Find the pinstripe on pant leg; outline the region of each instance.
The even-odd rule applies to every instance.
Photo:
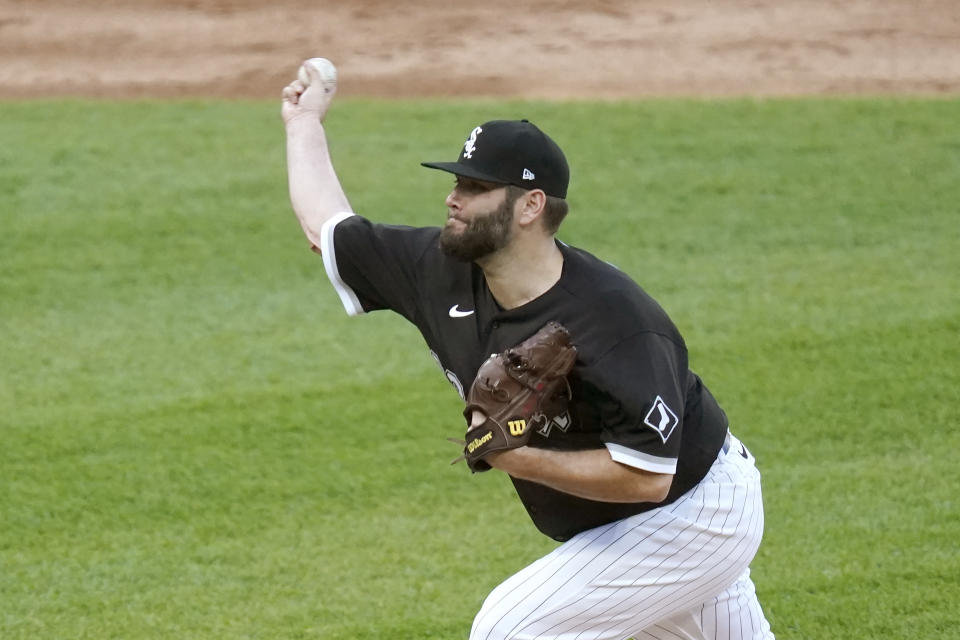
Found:
[[[704,634],[706,638],[721,640],[773,640],[774,636],[760,606],[748,569],[740,577],[733,585],[704,605]]]
[[[723,455],[697,487],[672,505],[582,533],[506,581],[490,595],[475,620],[471,640],[511,640],[555,638],[559,640],[622,640],[633,634],[670,638],[672,633],[683,638],[704,637],[700,619],[702,605],[736,581],[752,559],[762,535],[763,522],[759,475],[750,460],[732,451]],[[739,621],[734,630],[740,633]]]

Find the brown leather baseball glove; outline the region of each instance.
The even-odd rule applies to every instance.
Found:
[[[516,346],[489,357],[481,366],[467,396],[467,402],[464,412],[468,426],[463,457],[453,462],[465,458],[470,469],[475,472],[490,470],[491,466],[482,459],[491,452],[521,447],[527,444],[533,430],[546,426],[552,418],[566,413],[571,391],[566,379],[576,360],[576,349],[567,330],[557,322],[550,322],[532,336]],[[482,424],[470,428],[473,411],[481,411],[487,418]]]

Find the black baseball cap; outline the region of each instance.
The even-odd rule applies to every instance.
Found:
[[[557,144],[534,124],[525,120],[496,120],[488,122],[474,128],[465,143],[456,162],[423,162],[422,166],[449,172],[459,176],[501,184],[508,184],[527,189],[540,189],[550,196],[565,198],[569,180],[569,168],[563,153]]]

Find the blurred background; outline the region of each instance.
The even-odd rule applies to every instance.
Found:
[[[342,72],[341,94],[390,97],[509,96],[592,99],[658,95],[779,95],[909,93],[926,94],[951,93],[960,89],[960,3],[950,0],[809,0],[789,2],[774,0],[577,0],[490,1],[462,4],[445,0],[274,1],[242,0],[0,0],[0,98],[75,95],[103,97],[274,97],[292,75],[301,59],[318,55],[332,59]]]

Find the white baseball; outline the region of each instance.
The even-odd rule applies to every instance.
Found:
[[[326,93],[331,93],[336,90],[337,78],[337,72],[335,66],[328,59],[318,57],[306,60],[299,69],[298,74],[298,79],[305,87],[309,87],[311,83],[310,77],[305,66],[311,65],[319,77]]]

